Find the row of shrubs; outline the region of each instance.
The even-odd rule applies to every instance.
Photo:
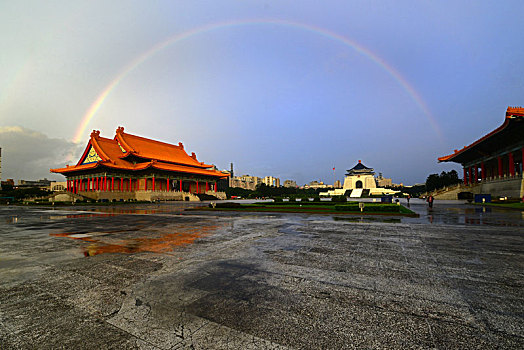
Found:
[[[321,201],[320,197],[318,196],[312,197],[313,198],[311,201],[311,197],[307,197],[300,198],[300,202],[315,202],[316,205],[320,202],[324,204],[331,205],[331,203],[336,202],[338,203],[347,202],[347,197],[342,195],[340,196],[333,196],[330,201]],[[281,197],[277,197],[273,198],[274,202],[279,203],[296,203],[298,198],[292,197],[289,198],[288,201],[284,202],[283,198]]]
[[[382,204],[376,203],[378,204],[365,203],[363,210],[365,212],[385,212],[400,213],[400,206],[395,204]],[[359,207],[358,202],[352,202],[349,204],[339,205],[335,205],[335,211],[358,211],[362,210]]]

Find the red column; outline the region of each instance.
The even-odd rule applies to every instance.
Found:
[[[196,192],[198,195],[199,191],[199,183],[200,182],[196,181]]]
[[[463,169],[463,176],[464,184],[466,185],[468,184],[467,179],[467,171],[465,166]]]
[[[181,191],[182,193],[182,180],[179,180],[180,193]]]
[[[522,153],[521,151],[522,155],[521,153],[522,156],[521,161],[522,169],[521,173],[521,177],[524,177],[524,147],[522,147]]]
[[[167,178],[166,181],[166,191],[169,192],[169,178]]]
[[[482,181],[484,181],[486,177],[485,170],[485,165],[483,161],[481,164],[481,177]]]
[[[214,191],[217,192],[217,182],[215,181],[214,187]]]
[[[152,180],[152,191],[155,191],[155,177],[153,177]]]
[[[132,180],[133,179],[129,178],[129,192],[133,191],[132,190],[131,185],[132,187]]]
[[[500,178],[503,176],[502,162],[502,158],[499,156],[498,158],[497,156],[498,164],[498,174]]]
[[[123,178],[121,177],[119,190],[122,192],[123,190]]]
[[[513,154],[511,151],[508,155],[509,161],[509,174],[510,176],[514,176],[515,175],[515,171],[514,160]]]

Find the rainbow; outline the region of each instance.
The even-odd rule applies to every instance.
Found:
[[[200,34],[219,29],[226,28],[249,25],[273,25],[289,27],[302,30],[313,33],[344,44],[372,61],[384,70],[395,79],[427,117],[431,126],[440,139],[442,139],[442,134],[439,127],[424,101],[406,79],[392,67],[379,57],[367,49],[359,45],[355,42],[343,36],[326,29],[292,21],[271,19],[252,19],[248,20],[243,20],[215,23],[193,29],[170,37],[164,41],[157,44],[128,63],[120,72],[104,89],[87,110],[80,123],[73,138],[73,142],[77,143],[81,141],[84,134],[90,122],[108,96],[128,74],[150,58],[168,47],[179,42]]]

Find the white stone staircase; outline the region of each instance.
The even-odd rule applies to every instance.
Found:
[[[353,189],[351,192],[350,197],[353,198],[360,198],[362,196],[363,190],[364,189]]]

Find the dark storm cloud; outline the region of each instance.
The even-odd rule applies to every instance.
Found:
[[[71,163],[77,160],[79,152],[81,152],[83,145],[78,145],[66,140],[57,138],[50,138],[42,133],[18,126],[5,126],[0,128],[0,146],[2,149],[2,181],[8,178],[32,180],[40,179],[45,177],[52,179],[62,179],[61,175],[53,174],[49,172],[50,168],[64,167],[66,163]]]

